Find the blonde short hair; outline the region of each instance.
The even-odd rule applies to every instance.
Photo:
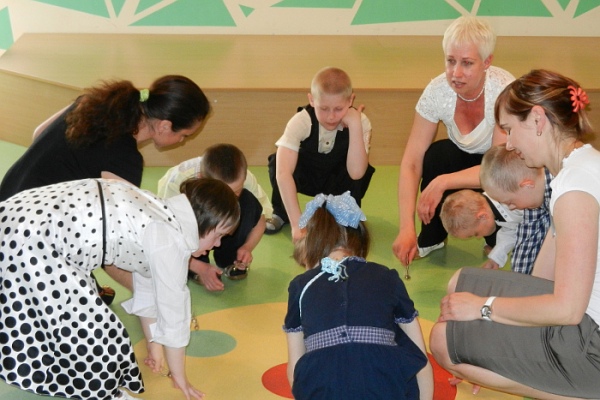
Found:
[[[351,81],[349,75],[344,71],[338,68],[332,67],[326,67],[317,72],[311,83],[311,93],[314,98],[317,99],[323,94],[334,95],[341,95],[347,98],[351,97],[353,90]]]
[[[535,179],[539,173],[539,168],[529,168],[516,152],[507,150],[504,144],[493,146],[484,154],[480,168],[480,179],[481,185],[484,190],[488,191],[492,188],[509,193],[514,193],[519,190],[521,182],[526,179]]]
[[[445,229],[451,236],[458,236],[459,233],[477,226],[478,222],[477,214],[485,207],[486,201],[482,193],[467,189],[451,193],[445,200],[441,209],[440,218]]]
[[[446,54],[451,46],[461,46],[469,44],[476,44],[479,54],[483,61],[493,54],[496,42],[496,35],[488,22],[480,18],[472,16],[462,16],[455,20],[445,31],[442,43],[444,54]]]

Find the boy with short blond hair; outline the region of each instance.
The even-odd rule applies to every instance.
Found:
[[[442,207],[442,221],[446,230],[454,236],[462,238],[477,236],[475,226],[480,230],[487,228],[486,232],[490,232],[490,227],[476,218],[482,209],[487,208],[486,219],[489,223],[489,210],[495,208],[499,213],[503,208],[505,213],[512,213],[516,210],[522,210],[522,219],[515,229],[502,229],[498,232],[501,243],[513,243],[511,266],[513,272],[531,274],[535,260],[547,233],[550,223],[549,203],[551,195],[550,183],[553,178],[546,168],[529,168],[516,152],[507,150],[503,144],[491,148],[483,155],[480,171],[481,187],[487,192],[483,194],[479,193],[468,196],[459,192],[450,195],[462,198],[462,203],[448,197]],[[481,204],[484,195],[488,198],[489,208]],[[497,268],[494,264],[486,262],[483,267]],[[464,224],[469,230],[460,229]]]
[[[529,168],[516,152],[507,150],[503,144],[491,148],[484,154],[480,171],[480,178],[482,187],[489,196],[511,208],[524,209],[523,221],[518,227],[516,234],[517,238],[512,257],[511,269],[515,272],[531,274],[535,260],[548,231],[551,221],[549,209],[550,198],[552,192],[550,183],[553,178],[549,171],[545,168]]]
[[[297,223],[301,214],[298,199],[298,192],[312,197],[320,193],[336,195],[349,191],[359,205],[366,192],[375,169],[368,163],[368,155],[371,133],[371,125],[369,119],[361,112],[363,107],[353,108],[354,95],[349,75],[339,68],[327,67],[319,71],[312,80],[311,91],[308,95],[309,105],[302,108],[290,119],[282,136],[276,143],[277,149],[276,153],[269,156],[269,175],[273,190],[272,201],[274,212],[272,219],[268,220],[266,233],[271,234],[280,231],[283,225],[290,223],[293,242],[304,236]]]
[[[490,249],[487,255],[488,261],[482,265],[485,268],[497,269],[504,267],[508,259],[508,255],[513,249],[516,242],[518,225],[523,221],[523,210],[512,210],[483,193],[467,189],[451,193],[445,200],[442,206],[440,216],[443,226],[450,235],[462,239],[474,237],[485,238],[486,244],[486,249]]]

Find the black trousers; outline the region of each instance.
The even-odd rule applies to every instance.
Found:
[[[297,192],[309,196],[315,196],[321,193],[328,195],[339,195],[349,191],[359,206],[369,186],[375,168],[369,165],[363,177],[357,180],[352,179],[348,173],[345,162],[339,163],[336,167],[325,170],[311,163],[303,161],[299,156],[297,165],[293,175],[296,186]],[[276,155],[272,154],[268,158],[269,177],[272,185],[272,202],[275,214],[282,218],[286,222],[290,222],[283,203],[276,178]]]
[[[434,179],[441,175],[461,171],[481,164],[483,154],[470,154],[465,152],[460,149],[449,139],[445,139],[432,143],[426,152],[423,161],[423,171],[421,185],[421,192]],[[446,197],[452,193],[460,189],[444,191],[443,196],[435,211],[435,214],[429,224],[421,224],[421,229],[418,239],[418,247],[427,247],[435,245],[446,239],[448,235],[442,224],[440,217],[441,207]]]
[[[237,251],[246,241],[250,233],[255,227],[262,215],[262,207],[254,195],[245,188],[241,193],[239,198],[240,210],[240,221],[236,230],[230,235],[222,237],[220,246],[216,247],[212,250],[215,263],[219,268],[225,268],[234,263],[237,259]],[[207,254],[198,258],[200,260],[209,263],[209,252]]]

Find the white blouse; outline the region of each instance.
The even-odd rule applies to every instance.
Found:
[[[105,265],[113,264],[119,268],[133,273],[133,297],[121,304],[126,312],[142,317],[155,318],[156,322],[150,325],[152,336],[151,341],[175,348],[184,347],[190,342],[191,300],[187,283],[188,267],[191,254],[199,249],[199,236],[197,222],[192,208],[186,196],[182,194],[165,200],[159,198],[150,192],[116,181],[103,181],[106,219],[106,242]]]
[[[456,125],[454,118],[457,96],[456,92],[449,85],[444,73],[433,79],[423,92],[416,106],[416,111],[424,118],[433,123],[443,122],[447,130],[449,139],[465,152],[472,154],[484,154],[491,146],[495,122],[494,109],[496,99],[502,90],[515,79],[508,71],[492,66],[486,72],[485,90],[484,94],[485,102],[484,118],[478,126],[471,132],[467,134],[462,134]]]
[[[551,183],[552,193],[550,203],[550,210],[552,217],[554,214],[554,207],[558,199],[564,194],[573,191],[579,191],[587,193],[594,197],[600,205],[600,152],[594,148],[589,143],[585,145],[572,151],[570,155],[563,160],[563,167]],[[600,324],[600,267],[600,237],[599,239],[594,282],[590,299],[586,312],[596,323]]]

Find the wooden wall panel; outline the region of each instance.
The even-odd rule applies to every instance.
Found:
[[[340,66],[348,71],[354,83],[357,104],[364,104],[373,125],[371,161],[375,165],[398,165],[412,124],[415,105],[426,83],[444,70],[440,37],[374,36],[272,36],[182,35],[25,34],[0,59],[0,139],[26,146],[30,143],[33,128],[73,100],[84,87],[95,84],[101,79],[119,78],[132,80],[138,87],[148,84],[156,77],[170,73],[187,75],[201,86],[211,101],[214,112],[202,131],[194,138],[172,149],[157,150],[150,143],[141,149],[148,166],[169,166],[198,155],[208,146],[220,142],[234,143],[244,151],[250,165],[266,165],[268,155],[275,150],[274,144],[298,106],[306,104],[310,79],[319,68],[326,65]],[[494,64],[505,68],[518,76],[534,68],[548,68],[576,77],[587,90],[590,97],[592,123],[600,130],[600,76],[594,70],[600,61],[598,53],[588,49],[600,48],[600,38],[500,37],[498,41]],[[439,130],[438,137],[446,136],[443,126]]]

